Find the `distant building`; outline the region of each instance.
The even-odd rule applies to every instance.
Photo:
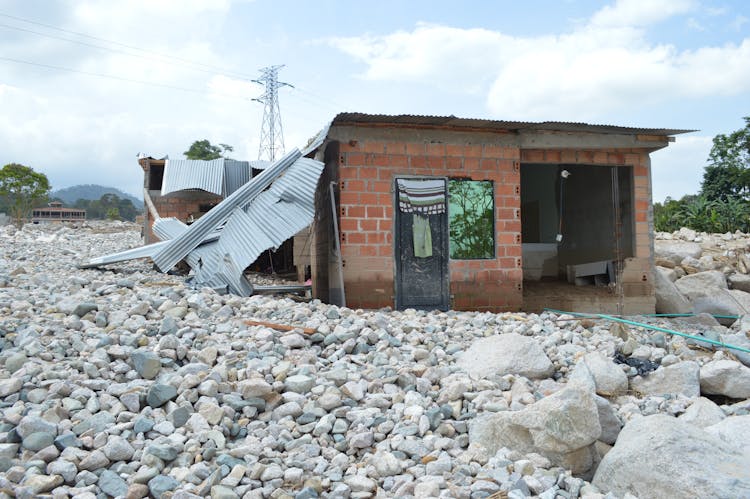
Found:
[[[36,208],[32,210],[32,222],[36,224],[41,223],[66,222],[77,222],[86,220],[86,210],[75,208],[64,208],[62,203],[58,201],[48,203],[48,207]]]

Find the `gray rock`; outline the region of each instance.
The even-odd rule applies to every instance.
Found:
[[[97,484],[102,491],[109,496],[114,497],[125,496],[128,492],[128,483],[116,473],[110,470],[105,470],[99,477]]]
[[[286,378],[285,383],[285,387],[286,391],[289,391],[302,394],[309,392],[315,384],[315,379],[312,377],[304,375],[293,375]]]
[[[728,290],[724,288],[715,287],[705,289],[705,296],[700,297],[693,299],[693,308],[696,313],[705,313],[717,315],[739,316],[750,312],[750,294],[739,290]],[[733,319],[721,319],[718,321],[727,326],[732,324]]]
[[[55,437],[55,434],[44,432],[34,432],[23,438],[22,445],[24,448],[32,451],[39,451],[44,448],[53,445]]]
[[[473,342],[471,346],[459,358],[457,365],[475,378],[484,378],[490,375],[516,374],[533,379],[542,379],[550,376],[554,371],[554,367],[544,351],[534,339],[514,333],[509,333],[479,339]]]
[[[583,360],[586,364],[594,380],[597,394],[604,396],[610,397],[622,394],[626,392],[628,388],[628,379],[621,367],[598,352],[593,352],[585,355]]]
[[[168,421],[172,424],[174,428],[180,428],[186,424],[190,416],[190,412],[187,407],[182,406],[177,408],[173,411],[168,414]]]
[[[135,369],[144,379],[148,379],[150,380],[156,378],[161,369],[161,364],[160,359],[153,351],[137,350],[132,353],[131,358]]]
[[[109,466],[110,462],[106,457],[106,455],[100,450],[94,450],[81,460],[79,464],[78,463],[78,468],[82,470],[95,471]]]
[[[721,341],[726,344],[735,346],[750,350],[750,338],[746,337],[746,333],[740,332],[741,333],[727,334],[721,334]],[[750,353],[745,352],[735,349],[730,349],[731,353],[744,365],[750,367]]]
[[[153,455],[161,459],[166,462],[170,462],[177,458],[179,454],[179,449],[173,446],[165,444],[153,444],[148,446],[146,450],[149,454]]]
[[[374,466],[376,471],[380,477],[394,476],[399,474],[403,471],[403,467],[398,459],[391,452],[378,452],[373,455],[373,457],[371,461]]]
[[[593,394],[589,391],[578,386],[569,386],[519,411],[504,411],[478,418],[470,423],[469,434],[470,442],[483,446],[491,455],[504,446],[523,453],[534,452],[541,454],[559,466],[569,466],[576,473],[586,472],[593,464],[590,446],[602,435],[602,429],[599,422],[599,412]]]
[[[149,389],[147,394],[146,401],[149,406],[155,408],[160,407],[169,401],[177,397],[177,390],[174,386],[160,383],[154,383]]]
[[[700,397],[691,404],[684,413],[678,417],[681,421],[689,423],[701,428],[713,425],[723,420],[726,416],[719,406],[712,401],[704,397]]]
[[[644,377],[639,376],[632,378],[630,384],[632,390],[644,395],[681,394],[691,398],[700,396],[700,380],[699,375],[700,367],[696,362],[690,361],[684,361],[665,367],[661,367]]]
[[[50,491],[57,487],[63,483],[63,478],[58,475],[30,475],[25,478],[22,484],[25,487],[35,494],[39,494]]]
[[[677,240],[656,240],[654,243],[655,256],[667,259],[679,264],[684,258],[689,257],[697,259],[701,257],[703,250],[700,244],[696,243]]]
[[[631,420],[623,429],[616,444],[603,458],[591,483],[603,491],[620,496],[631,494],[640,497],[668,498],[675,497],[750,497],[750,476],[747,472],[747,464],[750,460],[750,455],[741,449],[729,445],[724,441],[697,427],[669,416],[659,414]],[[648,459],[643,459],[644,453],[648,455]]]
[[[729,445],[742,449],[746,452],[750,447],[750,415],[742,415],[740,416],[730,416],[710,426],[704,428],[705,431],[721,439]]]
[[[259,378],[249,378],[251,379],[244,380],[239,383],[239,390],[243,397],[244,398],[264,397],[268,395],[273,391],[271,385],[264,380]]]
[[[110,436],[107,442],[101,450],[110,461],[126,461],[130,460],[135,452],[135,450],[129,442],[123,438],[118,436]]]
[[[669,279],[661,269],[663,267],[657,267],[654,273],[654,289],[656,300],[656,304],[655,309],[656,313],[678,313],[676,314],[689,313],[693,310],[690,303],[682,294],[672,280]]]
[[[732,289],[740,290],[746,292],[750,292],[750,276],[743,274],[736,273],[731,275],[727,278],[727,282]]]
[[[705,271],[685,276],[675,281],[675,285],[680,292],[687,298],[692,301],[698,298],[709,296],[715,293],[714,289],[727,289],[726,279],[723,273],[719,271]]]
[[[5,361],[5,369],[12,374],[21,369],[28,360],[27,356],[22,353],[18,352],[9,356]]]
[[[594,398],[597,408],[598,415],[601,428],[601,434],[597,439],[610,445],[615,443],[622,427],[622,423],[617,415],[616,411],[612,406],[607,399],[596,395]]]
[[[6,379],[0,379],[0,399],[16,393],[20,391],[23,386],[23,378],[18,378],[13,377]]]
[[[164,475],[158,475],[148,481],[148,489],[155,499],[161,499],[166,492],[171,491],[177,488],[180,484],[174,478]]]
[[[114,423],[115,419],[113,415],[108,412],[101,411],[73,426],[72,430],[77,436],[89,430],[93,430],[94,433],[98,433]]]
[[[17,425],[16,430],[19,436],[23,438],[32,434],[33,433],[48,433],[53,435],[53,437],[57,435],[57,425],[46,420],[38,416],[30,415],[22,418]]]
[[[708,363],[700,368],[700,388],[702,393],[723,395],[734,398],[746,399],[750,397],[750,368],[747,367],[736,361],[730,360],[716,360]]]
[[[46,471],[48,475],[59,475],[63,478],[64,482],[69,484],[73,483],[78,473],[78,469],[74,463],[62,459],[58,459],[49,463],[47,466]]]
[[[80,317],[84,317],[88,313],[92,311],[98,311],[98,304],[91,302],[82,302],[77,305],[71,314]]]

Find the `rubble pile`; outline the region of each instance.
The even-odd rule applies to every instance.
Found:
[[[147,261],[130,261],[105,270],[76,270],[76,263],[96,255],[140,245],[140,231],[134,224],[87,225],[0,227],[0,497],[255,498],[376,497],[545,498],[750,497],[750,360],[725,349],[711,349],[690,339],[615,323],[550,313],[540,314],[361,310],[261,296],[247,298],[188,288],[183,277],[156,273]],[[649,319],[696,335],[747,337],[750,321],[743,318],[727,329],[705,314],[683,322]]]

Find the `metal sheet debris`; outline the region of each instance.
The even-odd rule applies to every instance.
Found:
[[[87,268],[139,258],[151,258],[159,270],[166,273],[184,258],[192,270],[192,283],[197,286],[203,286],[247,296],[253,293],[253,287],[243,275],[243,271],[265,250],[277,247],[312,222],[314,215],[314,194],[324,163],[306,157],[299,150],[295,149],[271,164],[255,177],[251,178],[249,162],[217,161],[221,166],[221,176],[218,167],[204,169],[206,161],[192,167],[204,170],[198,173],[186,170],[188,163],[183,161],[173,172],[181,171],[185,178],[167,180],[165,171],[165,183],[167,190],[186,185],[216,193],[217,180],[228,197],[189,226],[174,218],[157,218],[153,225],[154,232],[162,242],[93,259],[81,266]],[[326,127],[311,143],[305,151],[321,145],[325,137]]]

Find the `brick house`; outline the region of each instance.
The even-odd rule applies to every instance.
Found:
[[[164,177],[166,159],[157,159],[150,157],[142,157],[137,160],[144,172],[144,202],[146,206],[144,221],[144,244],[156,243],[160,240],[155,236],[152,229],[156,214],[161,217],[173,217],[185,222],[198,218],[220,202],[223,198],[218,195],[198,189],[176,191],[165,195],[161,194]]]
[[[654,129],[552,122],[532,123],[410,115],[394,116],[343,113],[335,117],[315,157],[326,163],[316,195],[316,212],[310,258],[314,297],[355,308],[381,307],[503,311],[549,308],[631,314],[653,312],[655,301],[652,281],[653,253],[650,153],[666,146],[685,130]]]

